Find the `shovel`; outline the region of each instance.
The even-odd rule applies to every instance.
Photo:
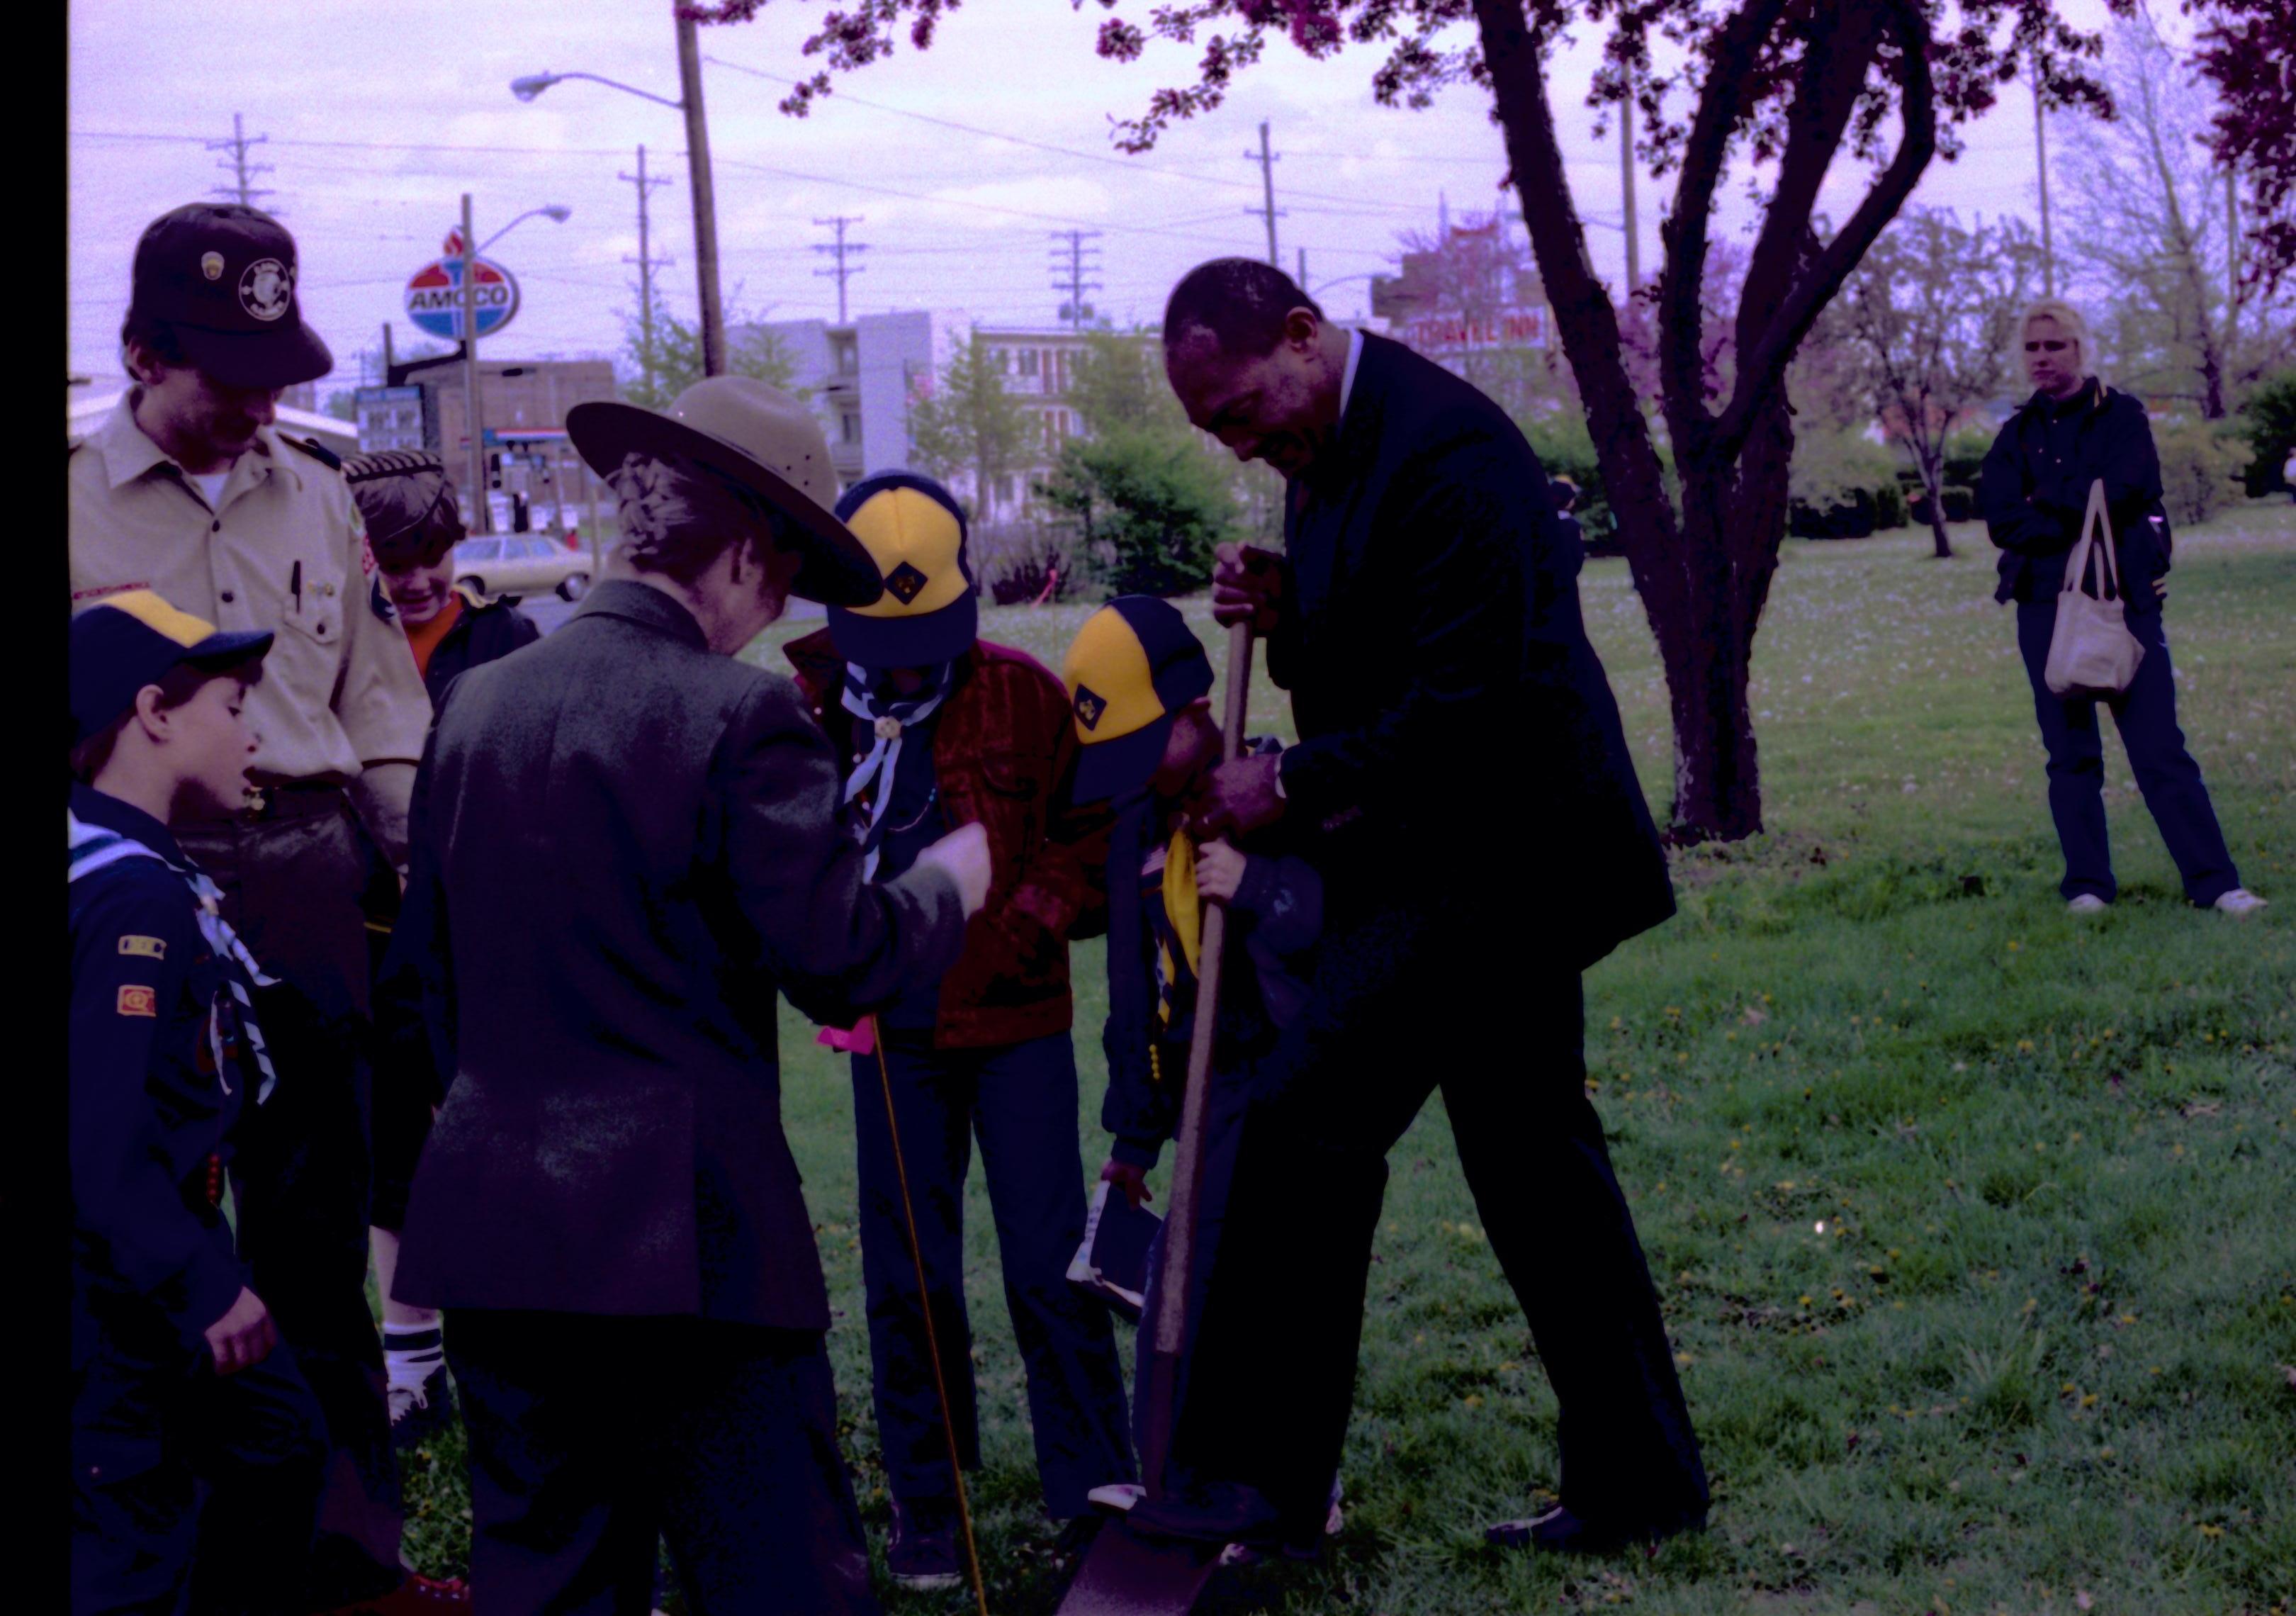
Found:
[[[1224,950],[1225,909],[1211,904],[1203,910],[1194,1021],[1177,1138],[1169,1209],[1164,1229],[1157,1308],[1142,1394],[1146,1399],[1142,1461],[1148,1496],[1160,1497],[1172,1435],[1178,1372],[1187,1336],[1187,1313],[1196,1259],[1196,1216],[1201,1191],[1209,1096]],[[1098,1534],[1058,1608],[1059,1616],[1185,1616],[1219,1563],[1221,1545],[1147,1537],[1119,1517],[1110,1521]],[[1231,761],[1240,755],[1251,661],[1251,628],[1248,620],[1231,626],[1224,707],[1222,761]]]

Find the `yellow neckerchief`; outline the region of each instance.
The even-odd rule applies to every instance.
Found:
[[[1169,931],[1178,936],[1189,976],[1193,980],[1198,974],[1201,948],[1201,915],[1194,867],[1195,846],[1184,829],[1176,829],[1165,854],[1161,882],[1161,896]],[[1164,982],[1176,983],[1178,979],[1167,943],[1160,938],[1158,944],[1160,971]],[[1160,1019],[1168,1018],[1168,1004],[1159,1004]]]

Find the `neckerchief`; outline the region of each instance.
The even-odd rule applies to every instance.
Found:
[[[1156,1017],[1160,1031],[1168,1032],[1175,1018],[1175,1001],[1182,983],[1180,964],[1185,963],[1187,981],[1195,981],[1199,972],[1202,919],[1195,874],[1195,846],[1184,828],[1176,830],[1164,853],[1160,885],[1165,925],[1157,930],[1155,968],[1158,991]],[[1181,958],[1176,960],[1171,947],[1177,938]]]
[[[872,723],[875,739],[872,749],[856,766],[846,785],[844,800],[849,805],[873,782],[878,786],[859,837],[865,854],[864,878],[874,879],[885,830],[884,819],[893,795],[894,777],[906,729],[928,718],[944,701],[953,682],[954,662],[943,662],[929,670],[926,683],[910,696],[896,697],[873,690],[871,671],[853,663],[847,663],[841,704],[845,710]]]
[[[266,1102],[275,1084],[275,1073],[255,1016],[248,986],[272,987],[276,980],[265,972],[220,914],[221,890],[211,879],[189,863],[178,864],[131,836],[82,822],[68,809],[69,882],[127,858],[147,857],[161,863],[185,881],[195,900],[200,931],[211,949],[240,969],[224,973],[239,1008],[240,1024],[260,1075],[256,1103]],[[209,1038],[219,1073],[231,1069],[217,1019],[209,1016]]]

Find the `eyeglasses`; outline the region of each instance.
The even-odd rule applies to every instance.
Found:
[[[2023,350],[2028,354],[2043,351],[2055,353],[2064,350],[2070,345],[2067,340],[2038,340],[2024,341]]]

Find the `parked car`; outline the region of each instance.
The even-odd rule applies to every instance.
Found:
[[[515,535],[468,538],[453,552],[456,582],[484,596],[502,594],[533,595],[548,589],[569,602],[578,601],[589,585],[589,558],[585,552],[567,549],[562,541],[542,536]]]

